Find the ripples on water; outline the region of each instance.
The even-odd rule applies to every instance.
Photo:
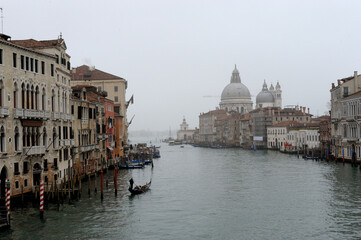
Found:
[[[155,159],[153,171],[148,165],[145,169],[135,170],[120,170],[118,174],[118,197],[114,196],[111,170],[105,177],[110,180],[109,187],[104,193],[104,201],[100,202],[100,194],[87,196],[87,185],[83,184],[84,191],[80,201],[62,205],[59,211],[51,204],[45,214],[45,220],[40,221],[38,210],[33,208],[15,209],[12,214],[12,229],[0,236],[6,239],[164,239],[349,239],[361,237],[360,231],[361,209],[361,171],[346,165],[299,159],[295,156],[272,151],[249,151],[238,149],[210,149],[161,145],[162,159]],[[127,191],[128,181],[132,176],[137,184],[143,184],[152,178],[151,190],[143,195],[131,197]]]

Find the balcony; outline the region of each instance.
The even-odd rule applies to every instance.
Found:
[[[9,116],[9,108],[7,107],[0,107],[0,117],[4,117]]]
[[[84,146],[79,146],[80,153],[81,152],[85,152],[94,150],[96,145],[94,144],[90,145]]]
[[[71,146],[75,146],[75,139],[70,139],[70,142]]]
[[[53,117],[52,115],[53,120],[60,120],[60,113],[58,112],[52,112]]]
[[[27,109],[15,108],[14,111],[14,116],[15,118],[30,119],[49,119],[50,117],[50,112],[48,111],[33,109]]]
[[[66,146],[70,146],[70,139],[64,139],[66,140],[62,140],[64,141],[64,145]]]
[[[23,154],[26,155],[38,155],[45,154],[45,146],[33,146],[31,147],[23,147]]]

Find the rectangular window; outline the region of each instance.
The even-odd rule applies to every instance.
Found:
[[[118,96],[115,96],[114,99],[115,102],[118,102]]]
[[[26,57],[25,60],[25,68],[27,69],[24,69],[28,71],[29,69],[29,57]]]
[[[28,166],[28,162],[23,162],[23,173],[25,174],[29,172]]]
[[[34,69],[34,59],[32,58],[30,58],[30,69],[33,73]]]
[[[44,171],[47,171],[48,169],[48,164],[47,159],[44,159],[44,163],[43,161],[44,166],[42,167],[44,167]]]
[[[52,64],[50,65],[51,69],[51,76],[54,76],[54,65]]]
[[[45,62],[43,61],[41,61],[41,73],[44,74],[45,74]]]
[[[345,87],[343,88],[344,92],[344,97],[348,96],[348,87]]]
[[[67,68],[69,71],[71,67],[70,62],[67,62]]]
[[[17,162],[15,163],[14,164],[14,175],[19,175],[20,174],[19,169],[19,163]]]
[[[102,87],[99,86],[98,88],[98,92],[101,92],[102,91]]]
[[[59,55],[55,54],[56,58],[56,63],[59,63]]]
[[[39,60],[35,59],[35,72],[38,73],[38,61]]]
[[[21,56],[21,69],[24,69],[25,67],[25,58],[22,54]]]
[[[3,49],[0,49],[0,64],[3,64]]]
[[[114,92],[118,92],[118,86],[114,86]]]
[[[17,68],[17,54],[15,53],[13,53],[13,67],[16,68]]]

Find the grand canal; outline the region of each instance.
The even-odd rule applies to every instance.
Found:
[[[33,208],[14,209],[12,213],[12,227],[10,231],[0,234],[0,238],[9,239],[184,239],[350,239],[361,238],[361,171],[348,165],[330,163],[299,159],[295,156],[272,151],[250,151],[238,149],[207,149],[188,146],[183,147],[161,144],[161,158],[155,160],[153,171],[150,166],[137,170],[120,170],[118,176],[118,197],[114,196],[113,184],[110,180],[109,187],[105,188],[104,199],[101,203],[99,191],[96,196],[93,190],[89,198],[86,191],[87,185],[83,184],[83,192],[81,200],[62,205],[58,211],[55,206],[49,205],[44,220],[40,220],[38,210]],[[142,184],[152,179],[151,191],[143,195],[131,197],[127,191],[128,181],[132,176],[137,184]],[[111,170],[105,178],[112,179]]]

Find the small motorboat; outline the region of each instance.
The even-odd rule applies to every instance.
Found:
[[[135,195],[144,193],[149,190],[149,189],[151,185],[151,181],[142,186],[140,185],[138,186],[137,184],[133,189],[134,181],[132,177],[129,181],[130,182],[130,186],[128,190],[133,194]]]

